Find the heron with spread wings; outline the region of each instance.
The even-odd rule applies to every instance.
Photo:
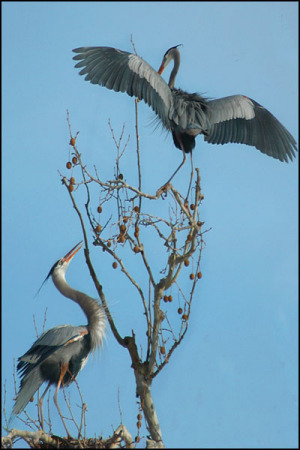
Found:
[[[85,80],[119,92],[125,92],[129,95],[145,101],[156,113],[164,127],[172,133],[175,146],[183,151],[183,160],[174,173],[161,189],[167,186],[174,176],[186,161],[186,153],[192,154],[196,136],[202,134],[207,142],[213,144],[240,143],[255,147],[267,155],[285,162],[292,161],[297,149],[295,140],[286,128],[266,109],[255,101],[244,95],[234,95],[218,99],[209,100],[196,93],[191,94],[174,87],[180,64],[180,54],[177,46],[170,48],[165,54],[161,65],[157,73],[146,61],[137,55],[109,47],[83,47],[72,50],[77,54],[73,58],[78,63],[74,66],[81,69],[79,75],[85,75]],[[174,65],[167,84],[161,76],[162,72],[172,60]]]

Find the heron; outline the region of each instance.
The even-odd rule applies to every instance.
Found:
[[[173,139],[175,146],[183,152],[183,160],[167,182],[159,189],[158,194],[163,191],[186,161],[186,154],[190,153],[192,162],[192,151],[195,146],[195,137],[202,134],[206,142],[213,144],[240,143],[255,147],[263,153],[279,160],[287,162],[292,161],[297,149],[295,140],[286,128],[265,108],[254,100],[244,95],[233,95],[217,99],[204,98],[197,93],[189,93],[174,87],[180,64],[180,53],[177,45],[167,50],[157,72],[145,61],[137,55],[111,47],[82,47],[72,50],[77,54],[72,58],[79,63],[74,66],[81,69],[79,75],[86,75],[85,80],[118,92],[123,92],[142,100],[152,108],[160,120],[164,128],[172,132]],[[161,74],[172,60],[173,66],[167,85]]]
[[[38,389],[45,382],[49,383],[38,402],[38,414],[40,423],[43,430],[43,400],[48,390],[52,384],[56,385],[54,402],[69,437],[70,435],[61,413],[57,398],[58,392],[61,386],[67,386],[71,384],[86,363],[90,353],[94,352],[96,348],[101,346],[105,334],[106,322],[106,315],[104,309],[96,300],[81,292],[74,289],[67,284],[65,274],[71,260],[83,245],[81,241],[64,256],[53,265],[43,284],[51,277],[54,284],[61,294],[75,302],[79,305],[86,316],[88,324],[80,326],[64,325],[54,327],[45,332],[36,340],[28,351],[18,359],[17,369],[21,377],[20,387],[9,422],[10,423],[16,415],[20,414]]]

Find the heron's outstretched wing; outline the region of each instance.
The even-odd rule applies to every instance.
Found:
[[[254,146],[262,152],[279,160],[288,162],[293,159],[297,150],[296,143],[293,137],[281,123],[265,108],[250,98],[240,95],[236,95],[214,100],[208,101],[207,110],[207,115],[211,126],[204,133],[204,139],[208,142],[213,144],[238,143],[243,143],[247,145]]]
[[[160,75],[146,62],[139,56],[110,47],[82,47],[73,50],[77,55],[72,58],[79,62],[74,66],[77,68],[84,68],[78,73],[81,75],[86,75],[85,80],[89,81],[94,84],[98,84],[107,88],[119,92],[126,92],[128,95],[133,96],[145,101],[156,113],[160,118],[167,129],[170,129],[170,121],[168,113],[172,104],[172,97],[170,89],[168,85]]]

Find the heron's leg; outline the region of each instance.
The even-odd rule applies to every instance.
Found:
[[[192,150],[190,153],[191,161],[191,174],[189,186],[186,198],[186,202],[188,201],[188,197],[190,192],[193,176],[194,172],[193,165]]]
[[[38,418],[42,429],[44,432],[44,428],[43,407],[43,400],[47,392],[51,385],[51,382],[49,382],[44,392],[40,398],[38,402]]]
[[[53,399],[54,397],[54,402],[61,418],[64,426],[67,433],[68,437],[72,437],[71,436],[66,425],[57,400],[57,395],[60,387],[63,383],[63,379],[65,375],[69,368],[69,364],[68,362],[65,364],[61,364],[61,371],[60,376],[58,381],[56,390]]]
[[[182,146],[183,158],[183,159],[181,163],[169,179],[166,183],[157,190],[156,195],[158,196],[162,194],[163,192],[167,190],[167,187],[170,182],[176,174],[184,164],[186,161],[186,154],[183,149],[183,147]]]

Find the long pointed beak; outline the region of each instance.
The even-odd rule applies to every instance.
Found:
[[[74,256],[82,247],[83,245],[82,241],[81,241],[61,259],[65,260],[63,261],[69,262]]]
[[[163,61],[158,71],[158,75],[159,73],[161,75],[165,68],[164,62]]]
[[[65,262],[70,262],[70,261],[76,253],[80,250],[83,245],[82,241],[81,241],[61,259]],[[56,262],[51,269],[48,274],[41,286],[37,292],[35,296],[37,296],[45,283],[53,273],[54,269],[57,265],[60,260]]]

